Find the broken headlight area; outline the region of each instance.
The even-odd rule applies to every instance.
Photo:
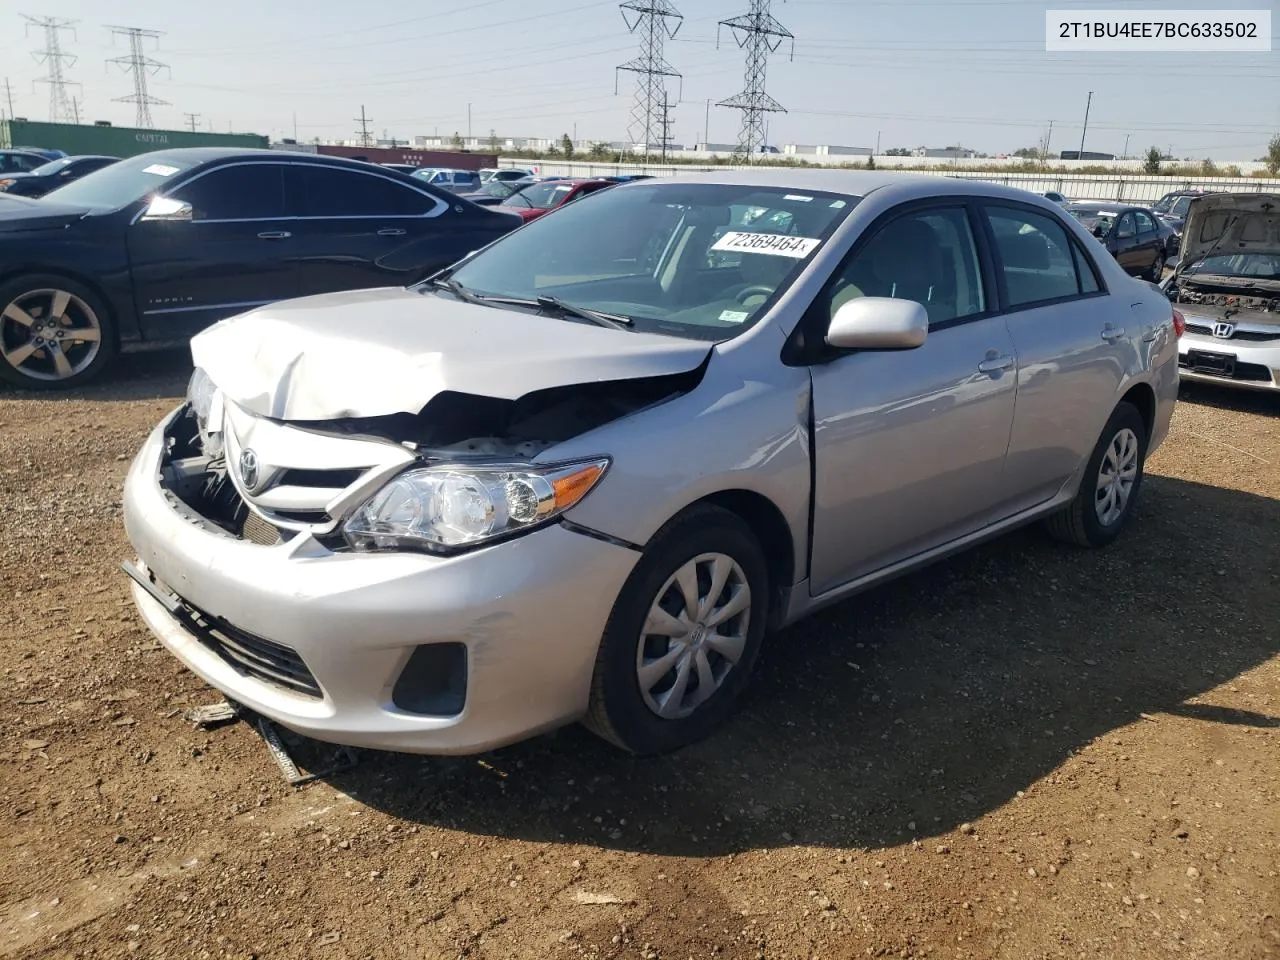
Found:
[[[608,468],[607,458],[552,466],[514,465],[467,466],[457,464],[410,469],[394,478],[355,511],[343,528],[349,545],[358,550],[423,550],[431,552],[450,552],[503,539],[539,527],[572,507],[590,492]]]

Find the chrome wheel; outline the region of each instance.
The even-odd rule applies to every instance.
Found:
[[[1139,443],[1137,435],[1130,428],[1124,428],[1115,434],[1102,459],[1097,479],[1095,505],[1097,519],[1103,527],[1109,527],[1122,517],[1128,505],[1138,473]]]
[[[637,682],[645,703],[659,718],[675,720],[689,716],[715,693],[744,654],[747,642],[751,605],[751,589],[740,563],[722,553],[704,553],[686,562],[665,582],[651,605],[639,638],[636,659]]]
[[[81,298],[65,290],[48,288],[31,290],[20,294],[0,310],[0,357],[11,367],[26,378],[43,381],[60,381],[76,376],[91,365],[101,349],[102,329],[100,319],[90,305]]]

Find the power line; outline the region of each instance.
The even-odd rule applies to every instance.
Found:
[[[147,57],[142,44],[144,38],[158,39],[163,33],[134,27],[108,26],[113,36],[122,35],[128,37],[131,54],[107,60],[107,64],[116,64],[124,71],[132,74],[134,83],[134,94],[127,96],[115,98],[113,102],[135,103],[136,107],[136,126],[145,129],[154,128],[150,109],[151,105],[170,105],[168,101],[150,95],[147,86],[147,77],[167,68],[167,65]]]
[[[360,117],[353,119],[360,124],[359,134],[361,146],[365,148],[374,146],[374,140],[369,131],[369,125],[372,121],[366,115],[365,108],[362,104]]]
[[[13,119],[15,115],[13,104],[13,91],[8,77],[4,77],[3,90],[5,94],[8,106],[8,118]]]
[[[60,31],[71,30],[74,37],[73,25],[75,21],[51,17],[37,18],[25,14],[28,34],[32,26],[44,30],[45,49],[33,53],[33,57],[47,68],[47,77],[35,82],[48,84],[50,91],[49,117],[52,123],[72,121],[74,112],[66,87],[80,85],[65,78],[64,67],[74,66],[78,58],[61,50]]]
[[[623,18],[630,32],[640,37],[640,55],[618,66],[615,71],[615,94],[617,90],[617,73],[623,71],[636,73],[637,83],[628,134],[633,143],[643,143],[646,154],[654,139],[655,131],[664,127],[667,117],[666,77],[681,78],[681,74],[665,59],[663,50],[666,39],[674,39],[684,18],[668,0],[626,0],[619,5]]]
[[[196,132],[196,124],[201,115],[197,113],[190,113],[184,112],[184,116],[189,124],[191,132]]]
[[[792,57],[794,57],[794,36],[770,14],[771,0],[750,0],[749,12],[745,15],[721,21],[717,29],[717,44],[719,40],[719,27],[727,27],[740,47],[746,51],[745,85],[742,92],[716,105],[742,111],[742,123],[736,152],[744,153],[749,161],[765,139],[765,113],[786,112],[785,108],[765,91],[767,61],[769,54],[777,51],[785,39],[792,39]]]

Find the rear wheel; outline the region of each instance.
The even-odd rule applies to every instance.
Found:
[[[76,386],[92,378],[106,362],[114,350],[114,335],[106,307],[93,291],[70,279],[51,275],[33,275],[12,280],[0,286],[0,378],[16,386],[31,389],[61,389]]]
[[[1132,512],[1141,488],[1148,437],[1144,420],[1138,410],[1128,402],[1121,402],[1112,414],[1087,464],[1078,494],[1067,507],[1046,519],[1050,534],[1061,540],[1084,547],[1100,547],[1110,543],[1118,536]]]
[[[704,505],[675,518],[655,536],[621,592],[605,629],[595,666],[589,710],[584,722],[592,731],[633,754],[655,754],[671,751],[705,737],[725,720],[746,685],[761,644],[767,615],[768,575],[762,549],[749,528],[734,513]]]
[[[1159,283],[1163,275],[1165,262],[1165,255],[1163,251],[1157,251],[1155,259],[1149,270],[1146,278],[1151,281]]]

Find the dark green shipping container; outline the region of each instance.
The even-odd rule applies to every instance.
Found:
[[[187,147],[268,148],[268,137],[255,134],[226,134],[89,125],[58,124],[20,120],[0,121],[0,147],[32,147],[61,150],[70,155],[103,155],[123,158],[157,150]]]

